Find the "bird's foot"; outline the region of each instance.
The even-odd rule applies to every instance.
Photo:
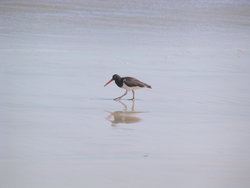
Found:
[[[113,100],[117,101],[121,99],[120,97],[114,99]]]
[[[126,99],[129,100],[134,101],[135,99],[136,98],[132,98],[130,99]]]

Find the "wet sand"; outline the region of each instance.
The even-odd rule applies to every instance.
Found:
[[[250,186],[250,102],[250,62],[250,3],[246,1],[150,1],[54,1],[8,0],[0,2],[0,138],[0,187],[17,188],[62,187],[96,187],[113,188],[141,187],[148,188],[155,187],[226,188],[235,187],[246,188]],[[153,89],[136,90],[136,98],[134,102],[126,100],[132,96],[131,92],[120,102],[111,100],[125,92],[113,83],[104,88],[103,86],[115,73],[125,76],[133,76],[151,85]]]

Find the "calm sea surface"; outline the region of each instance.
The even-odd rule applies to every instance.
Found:
[[[150,188],[154,187],[163,188],[169,187],[176,188],[246,188],[250,187],[250,16],[250,1],[220,0],[216,1],[204,0],[195,1],[191,0],[133,0],[129,1],[117,0],[72,0],[1,0],[0,5],[0,187],[7,188],[83,188]],[[111,99],[124,94],[123,90],[118,88],[115,83],[102,87],[115,73],[124,76],[133,76],[151,85],[152,89],[137,90],[134,103],[125,99],[132,97],[130,92],[120,103]]]

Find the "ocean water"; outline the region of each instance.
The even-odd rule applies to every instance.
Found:
[[[134,0],[130,1],[114,0],[101,1],[79,0],[42,0],[38,1],[28,0],[1,0],[0,6],[0,185],[7,188],[90,187],[118,188],[137,187],[183,187],[226,188],[235,187],[248,188],[250,184],[250,97],[250,2],[242,0],[237,1],[229,0],[212,1],[208,0],[193,1],[155,0]],[[152,89],[136,90],[134,102],[125,99],[131,98],[132,94],[128,93],[120,102],[112,99],[123,94],[124,90],[120,89],[113,83],[103,87],[106,82],[110,80],[113,74],[135,77],[151,85]]]

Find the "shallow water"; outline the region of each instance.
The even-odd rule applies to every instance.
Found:
[[[20,188],[39,187],[191,187],[227,188],[234,187],[246,188],[250,186],[250,148],[248,147],[250,139],[250,90],[249,86],[250,74],[250,37],[250,3],[246,1],[215,1],[149,1],[72,1],[54,0],[32,1],[25,0],[19,1],[0,1],[0,136],[0,180],[2,187]],[[103,86],[115,72],[123,76],[133,76],[151,85],[153,89],[136,90],[136,102],[128,101],[132,94],[130,93],[120,102],[111,100],[124,92],[113,83],[104,88]]]

